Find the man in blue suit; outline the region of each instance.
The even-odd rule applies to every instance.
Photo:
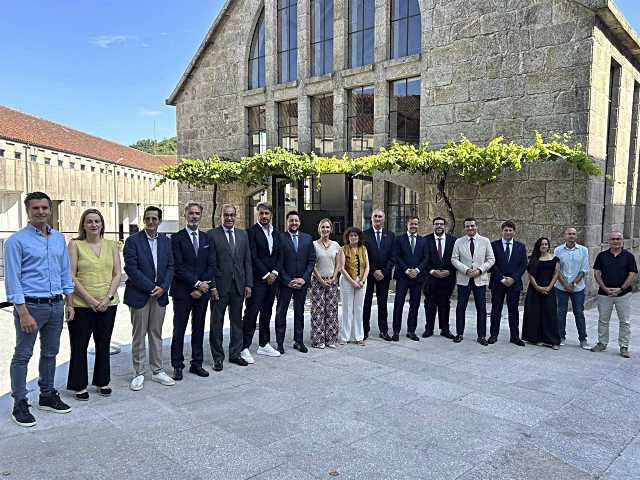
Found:
[[[523,288],[522,277],[527,267],[527,259],[526,248],[524,244],[515,240],[516,226],[513,221],[505,221],[501,226],[502,238],[491,243],[495,258],[495,263],[491,270],[490,287],[492,294],[492,305],[489,344],[496,343],[499,334],[502,311],[505,297],[506,297],[510,332],[510,342],[522,347],[526,344],[520,339],[519,328],[519,316],[518,307],[520,295]]]
[[[203,347],[205,320],[208,302],[211,295],[218,296],[214,277],[216,268],[215,253],[208,240],[208,236],[198,228],[202,215],[203,207],[197,203],[188,203],[185,208],[186,227],[172,236],[171,241],[174,260],[174,276],[170,294],[173,299],[173,309],[174,313],[171,349],[171,362],[174,370],[172,379],[179,381],[183,379],[184,359],[183,352],[184,336],[191,312],[191,363],[189,372],[202,377],[208,377],[209,373],[203,367]]]
[[[294,301],[294,341],[293,348],[303,353],[309,351],[303,342],[304,324],[304,306],[308,288],[316,259],[315,249],[311,235],[299,231],[300,221],[298,211],[289,211],[286,216],[288,231],[281,234],[278,268],[280,279],[280,287],[277,304],[275,326],[278,351],[284,355],[284,341],[286,330],[286,318],[288,307],[292,297]]]
[[[127,278],[123,302],[130,307],[133,327],[132,358],[135,375],[130,384],[132,390],[137,391],[143,389],[146,356],[145,339],[149,339],[149,365],[152,371],[152,380],[167,386],[175,385],[175,381],[162,370],[162,329],[168,298],[167,293],[172,282],[174,269],[170,238],[158,233],[158,228],[162,220],[162,209],[150,205],[145,209],[143,218],[145,229],[127,238],[123,249],[124,267]]]
[[[409,313],[407,323],[407,337],[415,341],[420,341],[415,332],[417,327],[417,319],[427,262],[427,243],[425,239],[417,234],[419,222],[418,216],[410,216],[407,221],[407,233],[396,237],[394,244],[394,256],[396,287],[393,316],[393,341],[399,341],[399,335],[402,325],[402,315],[407,291],[410,295],[409,304]]]

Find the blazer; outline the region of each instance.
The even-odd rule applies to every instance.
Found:
[[[426,275],[427,263],[427,243],[425,238],[416,234],[416,241],[414,251],[412,254],[408,235],[405,233],[395,238],[394,246],[395,280],[410,280],[405,273],[406,269],[416,268],[421,271],[415,280],[419,281],[423,281]]]
[[[504,276],[510,277],[514,279],[514,284],[511,286],[517,290],[523,290],[522,277],[527,267],[528,262],[526,248],[523,243],[515,240],[512,241],[510,258],[507,262],[502,242],[502,238],[491,243],[495,258],[495,263],[491,270],[490,287],[491,288],[501,285],[501,281]]]
[[[373,227],[363,231],[363,242],[367,250],[370,264],[369,278],[372,278],[374,270],[381,270],[386,279],[391,279],[394,263],[394,249],[395,235],[386,229],[382,229],[381,241],[381,245],[379,249],[378,247]]]
[[[455,285],[456,277],[456,270],[451,261],[452,254],[455,242],[458,238],[452,235],[445,234],[445,246],[441,260],[438,251],[436,239],[434,234],[430,234],[425,237],[427,244],[427,264],[426,268],[427,274],[427,283],[433,285],[438,284],[443,285],[448,284]],[[450,273],[449,277],[443,278],[437,278],[428,273],[432,270],[448,270]]]
[[[228,295],[234,288],[239,295],[244,295],[244,287],[253,287],[253,278],[251,256],[247,232],[238,228],[234,228],[235,251],[233,253],[226,234],[222,226],[209,230],[207,234],[209,241],[210,248],[214,247],[216,268],[215,271],[215,283],[220,295]]]
[[[489,239],[480,235],[476,235],[474,242],[474,254],[472,258],[469,247],[469,237],[466,234],[455,241],[452,253],[452,265],[457,269],[456,284],[467,286],[471,278],[464,273],[469,269],[479,268],[482,274],[474,280],[477,286],[486,286],[489,282],[489,272],[495,263],[495,259],[492,247]]]
[[[214,247],[210,246],[207,234],[199,230],[198,237],[199,248],[196,255],[190,234],[186,229],[182,229],[170,237],[174,262],[174,275],[170,295],[176,299],[191,299],[190,294],[195,288],[195,284],[199,281],[209,281],[211,289],[215,287],[216,257]],[[205,298],[210,297],[210,290],[201,296]]]
[[[296,252],[289,232],[282,232],[280,235],[280,248],[278,262],[278,270],[280,279],[282,284],[288,285],[293,278],[302,278],[306,281],[305,288],[309,286],[316,259],[315,249],[311,235],[303,232],[299,232],[298,243],[298,251]]]
[[[278,257],[281,239],[278,231],[274,229],[272,232],[273,244],[272,252],[270,253],[266,236],[262,227],[256,223],[247,230],[250,247],[254,280],[254,284],[260,281],[270,272],[278,270]]]
[[[145,230],[143,229],[127,238],[123,249],[124,269],[127,277],[123,303],[134,308],[141,308],[145,306],[153,289],[158,285],[166,292],[157,299],[160,306],[166,306],[168,302],[168,291],[172,282],[174,271],[174,265],[171,244],[171,240],[163,234],[159,233],[157,239],[157,275],[152,255]]]

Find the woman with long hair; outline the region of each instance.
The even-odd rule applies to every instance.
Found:
[[[74,291],[72,299],[76,314],[73,320],[68,323],[71,349],[67,389],[74,391],[76,400],[86,401],[90,398],[87,389],[88,380],[87,349],[92,334],[95,346],[95,359],[92,383],[96,387],[97,393],[103,396],[110,396],[112,392],[110,386],[110,343],[115,320],[118,301],[117,291],[121,278],[121,266],[119,250],[115,241],[104,239],[105,222],[102,214],[96,209],[89,209],[84,211],[81,217],[77,237],[70,241],[68,246],[71,272],[74,283]]]
[[[311,280],[311,346],[317,348],[335,348],[338,334],[339,323],[338,314],[338,285],[337,278],[339,273],[338,258],[340,247],[338,243],[329,239],[332,232],[332,221],[326,218],[321,220],[318,225],[318,231],[320,238],[314,242],[316,261]]]
[[[527,269],[529,281],[529,285],[526,296],[523,320],[523,340],[538,345],[545,345],[558,351],[560,343],[560,336],[557,313],[557,303],[553,286],[559,277],[559,259],[553,255],[549,238],[541,237],[535,243]]]
[[[363,346],[365,345],[364,337],[363,316],[364,297],[366,290],[366,281],[369,271],[369,264],[367,252],[363,242],[363,233],[358,227],[349,227],[344,234],[344,244],[340,251],[339,262],[339,267],[342,274],[339,281],[342,300],[342,320],[339,337],[339,344],[344,344],[350,341],[354,341]]]

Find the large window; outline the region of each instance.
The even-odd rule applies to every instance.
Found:
[[[278,79],[280,83],[292,81],[297,79],[297,0],[278,0],[278,10],[277,14],[278,30]]]
[[[415,144],[419,144],[420,130],[420,77],[399,80],[391,83],[390,110],[389,114],[390,136],[390,140],[394,140],[400,143]]]
[[[391,21],[391,58],[397,58],[414,54],[419,53],[421,48],[421,21],[418,0],[392,0]]]
[[[348,33],[349,63],[349,67],[356,67],[373,63],[374,42],[375,0],[349,0],[349,28]]]
[[[374,119],[374,86],[363,86],[348,91],[348,114],[347,123],[348,151],[364,151],[373,149]]]
[[[388,229],[397,234],[401,234],[406,232],[406,224],[407,218],[411,215],[417,215],[418,211],[418,194],[414,191],[390,182],[385,182],[385,201],[386,209],[388,213],[387,222]]]
[[[249,155],[252,155],[266,151],[266,128],[265,109],[264,105],[248,107],[248,125],[249,147]]]
[[[311,97],[311,103],[312,121],[311,125],[312,143],[313,151],[319,154],[326,154],[334,151],[333,109],[333,97],[330,93],[325,95]]]
[[[296,100],[292,100],[278,103],[278,142],[280,146],[291,151],[296,151],[299,149],[298,138],[298,106]]]
[[[312,66],[312,75],[322,75],[333,71],[333,0],[311,0],[311,44]]]
[[[266,86],[265,85],[265,34],[264,11],[260,16],[260,17],[255,27],[252,39],[249,57],[249,81],[248,88],[252,89]]]

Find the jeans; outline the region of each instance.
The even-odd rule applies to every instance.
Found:
[[[585,295],[586,289],[576,292],[568,292],[555,288],[557,300],[557,308],[559,325],[560,337],[565,340],[566,336],[566,319],[569,299],[571,299],[572,308],[579,337],[580,342],[587,340],[586,324],[584,314]]]
[[[16,332],[16,346],[10,366],[10,372],[12,396],[16,402],[27,398],[26,380],[28,364],[33,352],[34,345],[39,332],[40,341],[39,379],[38,383],[41,397],[46,397],[55,394],[54,379],[56,364],[56,356],[59,350],[61,332],[63,328],[64,314],[64,301],[53,304],[26,304],[27,309],[36,322],[38,327],[36,331],[27,334],[21,330],[20,320],[17,312],[14,308],[14,320]]]

